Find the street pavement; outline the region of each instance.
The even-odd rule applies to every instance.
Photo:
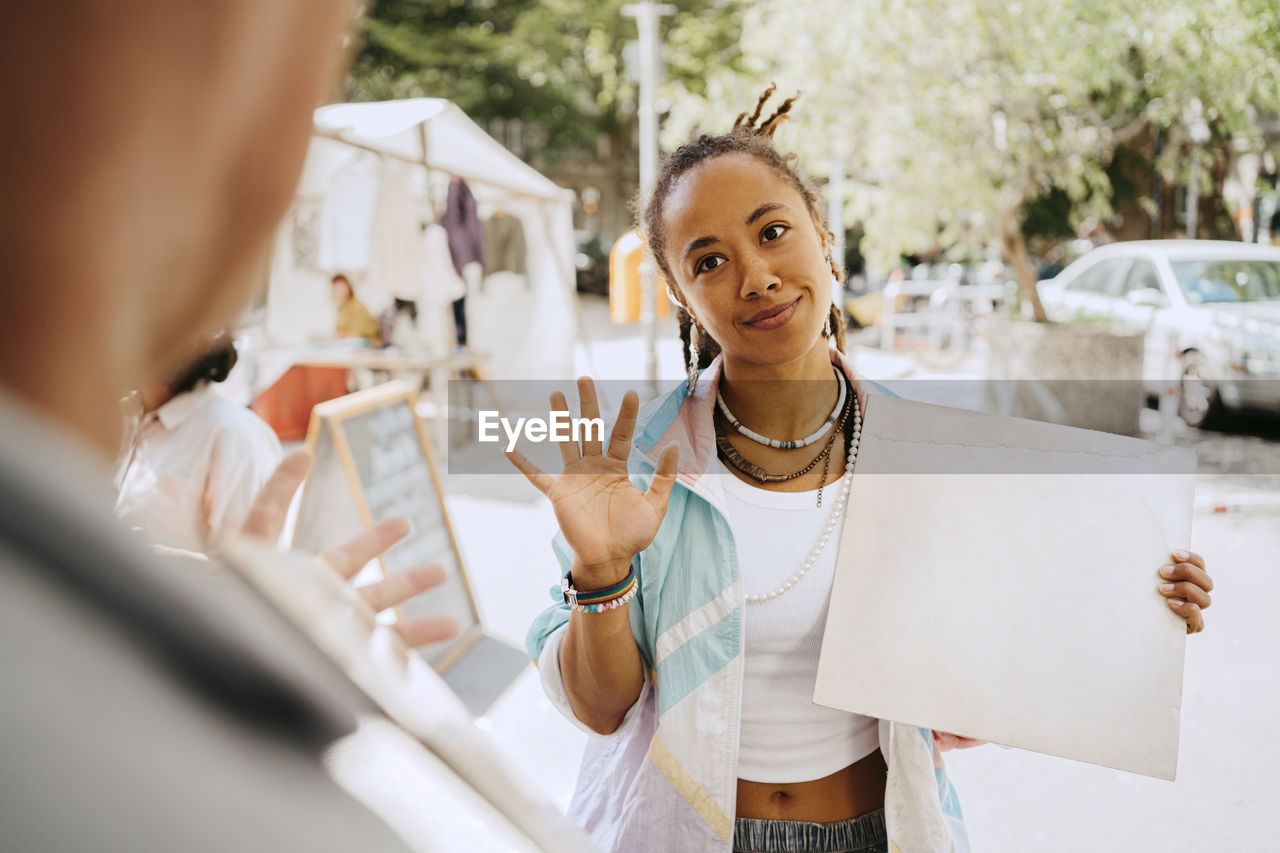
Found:
[[[1280,437],[1263,424],[1235,434],[1178,430],[1174,441],[1196,448],[1202,459],[1191,548],[1205,555],[1217,585],[1206,633],[1188,638],[1178,781],[1171,783],[1027,752],[986,747],[948,754],[948,763],[964,807],[975,851],[1255,851],[1277,849],[1274,799],[1280,792],[1280,749],[1271,727],[1280,714],[1280,624],[1272,611],[1280,607],[1280,476],[1247,473],[1254,459],[1280,457]],[[549,603],[560,573],[548,547],[556,522],[547,502],[515,472],[510,475],[448,475],[448,508],[485,623],[493,633],[520,647],[533,617]],[[544,698],[536,672],[530,667],[480,723],[505,748],[517,770],[531,776],[563,808],[569,802],[587,735],[566,721]],[[610,327],[600,303],[588,303],[586,328],[600,332],[578,350],[578,370],[601,378],[643,379],[644,346],[636,327]],[[860,371],[874,379],[964,374],[925,374],[909,357],[856,348],[852,354]],[[659,364],[668,384],[682,375],[673,322],[659,328]],[[1063,607],[1088,607],[1088,593],[1062,578]],[[1160,425],[1147,416],[1143,424],[1153,436]]]

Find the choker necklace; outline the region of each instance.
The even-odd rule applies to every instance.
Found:
[[[845,406],[848,384],[841,371],[833,369],[837,377],[839,388],[839,397],[833,410],[820,428],[807,437],[796,440],[782,440],[765,437],[744,426],[729,409],[721,394],[717,392],[717,406],[726,420],[736,431],[759,444],[785,450],[803,448],[816,442],[830,429]]]
[[[853,435],[850,440],[845,470],[837,499],[832,507],[830,516],[815,546],[797,572],[771,592],[759,596],[745,595],[745,600],[749,603],[761,603],[778,598],[799,582],[816,563],[845,511],[850,493],[858,451],[862,423],[861,416],[855,399],[854,406]]]
[[[832,429],[821,453],[799,470],[788,474],[772,474],[760,466],[744,458],[732,444],[727,435],[718,432],[716,438],[717,447],[724,459],[737,470],[756,483],[762,485],[786,482],[807,474],[828,456],[836,438],[842,433],[842,429]],[[856,394],[851,394],[846,397],[842,411],[836,416],[842,427],[851,403],[857,418]]]

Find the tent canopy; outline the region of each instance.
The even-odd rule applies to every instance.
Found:
[[[492,377],[514,379],[571,375],[578,316],[574,276],[573,191],[559,187],[503,147],[450,102],[436,98],[330,105],[314,112],[314,134],[293,207],[279,231],[271,267],[264,318],[265,339],[278,346],[303,346],[332,334],[334,323],[328,278],[335,269],[351,274],[357,294],[375,314],[399,298],[412,298],[421,304],[417,322],[423,345],[443,353],[453,350],[454,310],[434,297],[424,262],[420,223],[437,216],[451,177],[465,178],[475,195],[481,217],[500,211],[519,221],[526,237],[526,273],[498,272],[470,285],[466,305],[469,345],[487,356]]]
[[[561,201],[572,197],[572,191],[559,187],[499,144],[450,101],[436,98],[419,98],[384,102],[337,104],[317,109],[314,117],[317,134],[387,155],[531,198]]]

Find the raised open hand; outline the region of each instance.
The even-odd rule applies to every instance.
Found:
[[[310,471],[312,460],[310,452],[299,450],[287,456],[279,465],[255,499],[242,531],[245,535],[278,541],[293,496]],[[404,519],[392,518],[378,522],[322,555],[343,578],[352,579],[365,564],[387,550],[409,533],[409,525]],[[379,611],[394,607],[443,582],[446,576],[443,568],[437,565],[425,565],[392,575],[382,580],[360,587],[358,591],[374,610]],[[449,618],[399,619],[395,627],[406,642],[415,646],[441,641],[456,635],[459,630],[457,623]]]
[[[545,473],[518,451],[507,451],[507,457],[535,487],[550,499],[561,531],[575,554],[574,580],[585,588],[605,585],[622,579],[633,556],[651,543],[666,513],[678,462],[678,448],[673,445],[665,449],[648,491],[642,492],[629,481],[627,465],[639,404],[637,393],[630,391],[623,398],[616,423],[609,438],[607,453],[599,440],[558,441],[565,469],[558,477]],[[593,381],[587,376],[578,379],[582,418],[599,418],[598,401]],[[552,410],[569,412],[563,393],[551,395]]]

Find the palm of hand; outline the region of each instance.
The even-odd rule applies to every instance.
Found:
[[[625,462],[605,456],[588,456],[567,463],[564,472],[555,479],[548,492],[560,529],[580,561],[588,565],[620,560],[629,561],[633,555],[646,548],[655,536],[664,514],[657,509],[646,495],[632,484],[628,476]]]
[[[651,543],[664,517],[675,477],[679,450],[672,445],[664,451],[648,491],[640,491],[629,481],[627,464],[638,408],[638,396],[630,391],[622,401],[617,421],[609,438],[607,453],[600,441],[564,442],[559,445],[565,471],[556,476],[545,473],[517,451],[510,451],[507,458],[551,501],[560,529],[579,563],[590,566],[629,561]],[[583,418],[599,417],[598,403],[592,381],[584,376],[578,383]],[[555,393],[550,400],[556,411],[569,411],[563,394]]]

